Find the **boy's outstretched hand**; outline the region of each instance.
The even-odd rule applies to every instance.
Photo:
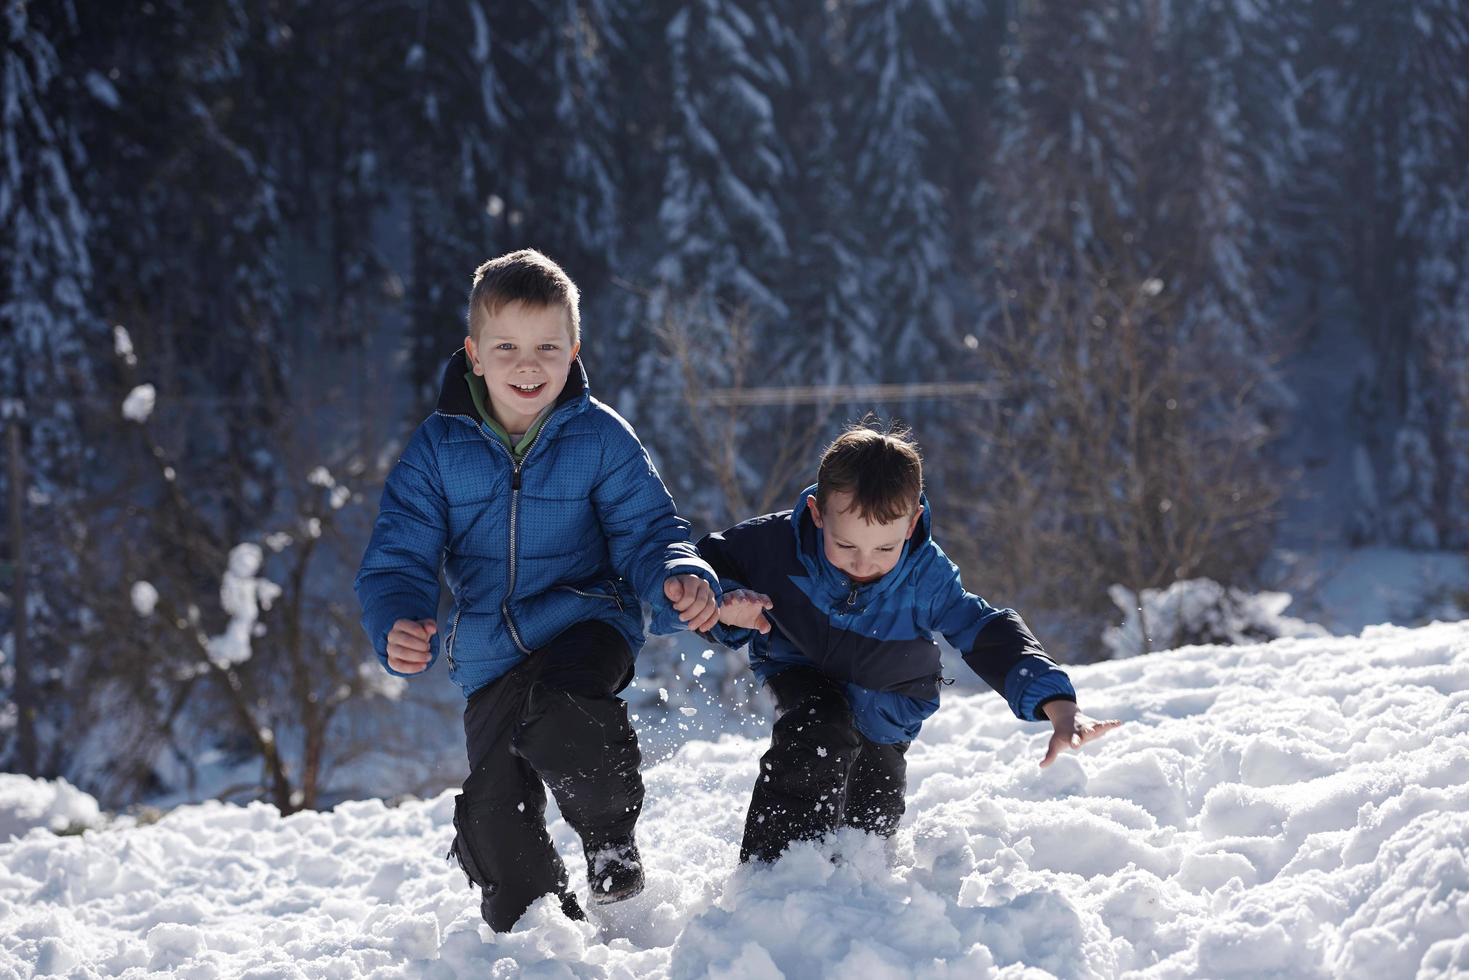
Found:
[[[767,595],[746,589],[736,589],[724,593],[718,612],[718,619],[721,624],[744,629],[754,629],[763,634],[769,633],[771,627],[763,611],[773,607],[772,601]]]
[[[424,670],[431,660],[430,639],[437,631],[436,621],[429,619],[418,621],[407,619],[399,619],[392,625],[387,640],[388,665],[400,674],[415,674]]]
[[[1044,768],[1050,765],[1066,749],[1080,749],[1082,745],[1099,737],[1122,724],[1120,720],[1099,721],[1081,713],[1075,701],[1055,700],[1044,705],[1043,710],[1052,723],[1054,730],[1050,739],[1046,755],[1039,765]]]
[[[711,586],[700,576],[689,573],[667,577],[664,586],[665,595],[672,603],[674,609],[691,631],[705,632],[719,621],[719,610]]]

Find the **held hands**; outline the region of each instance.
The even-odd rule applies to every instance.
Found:
[[[719,622],[719,609],[710,586],[702,577],[692,574],[670,576],[664,581],[664,594],[672,603],[674,609],[690,630],[700,632],[705,631]]]
[[[388,664],[393,670],[403,674],[415,674],[425,670],[431,660],[430,639],[437,631],[436,621],[429,619],[418,621],[407,619],[399,619],[393,625],[388,635],[387,652]]]
[[[766,595],[748,589],[737,589],[725,592],[718,613],[718,621],[725,625],[746,629],[754,629],[763,634],[769,633],[771,626],[764,614],[764,610],[773,608],[772,600]]]
[[[1052,764],[1065,749],[1079,750],[1082,745],[1099,737],[1122,724],[1119,720],[1098,721],[1080,712],[1075,701],[1055,700],[1044,705],[1043,710],[1052,722],[1054,730],[1050,739],[1046,755],[1039,765],[1044,768]]]

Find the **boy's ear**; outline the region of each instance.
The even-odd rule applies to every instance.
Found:
[[[911,518],[905,538],[910,538],[916,529],[916,526],[924,511],[924,507],[921,503]]]
[[[466,336],[464,346],[468,360],[470,361],[473,372],[477,375],[483,375],[483,369],[479,362],[474,340],[473,336]]]
[[[823,527],[822,519],[815,495],[806,495],[806,501],[807,507],[812,517],[815,526],[819,528]]]
[[[571,356],[573,360],[578,356],[580,348],[580,342],[578,339],[573,345],[571,351]]]

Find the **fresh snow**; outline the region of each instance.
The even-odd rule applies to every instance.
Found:
[[[847,831],[820,845],[800,844],[773,868],[737,866],[740,829],[762,742],[732,735],[688,742],[645,772],[649,798],[638,831],[650,882],[642,897],[609,909],[601,926],[568,922],[544,899],[508,935],[490,933],[460,872],[441,860],[450,836],[454,791],[391,808],[373,799],[283,818],[267,804],[182,806],[146,827],[127,817],[77,836],[54,837],[50,785],[14,776],[0,780],[0,828],[36,828],[0,846],[0,976],[355,977],[1097,977],[1469,977],[1469,622],[1413,628],[1371,627],[1355,638],[1296,637],[1253,646],[1192,647],[1072,670],[1085,711],[1126,725],[1041,771],[1047,728],[1016,722],[994,693],[950,695],[909,752],[909,811],[892,846]],[[574,873],[585,867],[577,840],[552,807],[554,839]]]
[[[1469,618],[1469,610],[1461,607],[1469,598],[1469,555],[1448,551],[1419,551],[1381,546],[1360,548],[1325,547],[1307,551],[1279,549],[1272,558],[1278,580],[1295,597],[1288,614],[1325,625],[1333,634],[1356,634],[1372,623],[1418,623]]]

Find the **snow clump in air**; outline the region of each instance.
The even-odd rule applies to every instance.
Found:
[[[138,423],[142,423],[148,420],[154,410],[156,398],[156,392],[153,384],[142,384],[133,388],[124,401],[122,408],[123,415],[127,420]]]
[[[114,346],[115,355],[121,359],[130,367],[136,366],[137,360],[130,334],[124,326],[119,324],[113,326]]]
[[[153,614],[159,599],[159,595],[156,588],[149,582],[140,580],[132,585],[130,596],[132,605],[137,614],[147,618]]]

